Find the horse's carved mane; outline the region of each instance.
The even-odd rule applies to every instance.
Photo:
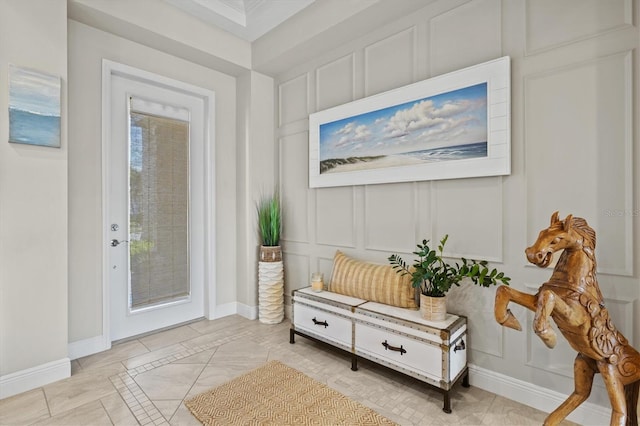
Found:
[[[586,220],[582,218],[578,217],[572,217],[571,224],[572,228],[576,230],[584,239],[583,245],[594,250],[596,246],[596,234],[594,230],[588,225]]]
[[[554,231],[561,231],[565,229],[565,221],[570,219],[571,227],[574,231],[579,234],[582,239],[582,248],[592,262],[592,277],[595,281],[596,258],[595,260],[596,234],[594,230],[590,227],[585,219],[578,217],[572,217],[567,219],[558,221],[550,225],[548,229]],[[565,270],[567,266],[566,264],[568,252],[564,251],[560,257],[556,266],[555,270]],[[600,294],[599,288],[597,293]]]

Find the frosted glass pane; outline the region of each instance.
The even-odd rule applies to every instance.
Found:
[[[188,296],[190,292],[188,227],[189,219],[189,122],[132,111],[130,115],[131,122],[130,129],[129,197],[130,233],[130,305],[132,309],[169,302]]]

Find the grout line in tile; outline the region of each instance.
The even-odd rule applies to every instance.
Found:
[[[98,400],[98,401],[101,405],[107,416],[112,424],[113,425],[115,425],[115,423],[105,406],[101,399]]]
[[[43,398],[44,398],[48,413],[50,419],[52,416],[51,409],[49,403],[44,387],[41,387],[40,389],[42,393]]]
[[[138,422],[142,424],[148,424],[150,423],[168,425],[168,421],[157,408],[140,387],[133,378],[139,374],[171,363],[208,350],[214,351],[205,366],[208,364],[220,345],[246,337],[252,333],[246,330],[245,331],[227,336],[210,343],[190,348],[180,343],[183,349],[175,353],[137,367],[132,369],[128,369],[109,378],[112,384]],[[196,378],[189,390],[184,396],[188,395],[197,380]],[[204,370],[204,366],[198,377],[199,378]]]

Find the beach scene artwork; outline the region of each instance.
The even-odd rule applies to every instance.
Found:
[[[340,173],[373,169],[419,165],[437,162],[462,160],[487,157],[488,153],[487,110],[487,82],[372,111],[319,125],[319,148],[320,174]]]
[[[11,65],[9,69],[9,119],[10,123],[9,142],[50,147],[60,147],[60,87],[60,78],[58,77]]]

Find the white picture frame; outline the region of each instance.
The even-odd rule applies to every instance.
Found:
[[[310,188],[493,176],[510,174],[510,58],[507,56],[438,76],[396,89],[311,114],[309,118],[309,184]]]

